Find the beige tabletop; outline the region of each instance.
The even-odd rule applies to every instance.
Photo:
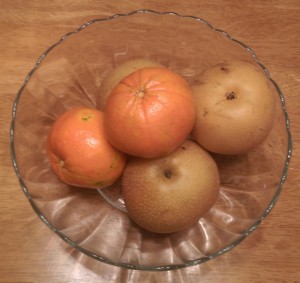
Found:
[[[300,162],[300,0],[247,1],[243,0],[224,1],[220,0],[191,0],[187,1],[171,0],[152,1],[140,0],[133,1],[123,0],[116,1],[92,0],[54,0],[48,1],[0,0],[0,7],[0,195],[0,282],[37,282],[41,283],[50,282],[86,283],[99,282],[228,282],[300,282],[300,176],[299,172]],[[200,265],[173,271],[152,272],[128,270],[102,263],[81,254],[59,238],[42,223],[33,210],[22,192],[11,164],[9,130],[13,100],[26,75],[46,48],[54,43],[63,35],[89,20],[123,12],[144,8],[160,11],[174,11],[182,14],[199,16],[215,26],[224,30],[253,49],[280,87],[286,99],[286,104],[290,119],[294,148],[287,179],[279,199],[271,213],[254,232],[233,250],[215,259]]]

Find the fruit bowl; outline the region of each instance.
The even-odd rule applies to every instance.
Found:
[[[15,99],[11,127],[11,149],[13,165],[25,195],[40,219],[55,233],[73,247],[99,261],[131,269],[150,270],[170,270],[203,263],[232,249],[252,232],[270,212],[278,198],[286,177],[292,150],[288,116],[285,107],[284,96],[266,69],[251,49],[225,32],[214,27],[202,19],[194,16],[185,16],[170,12],[163,13],[147,10],[140,10],[125,14],[119,14],[90,21],[64,36],[45,51],[28,74]],[[61,182],[53,172],[47,158],[45,145],[49,129],[57,117],[72,107],[79,106],[95,107],[97,97],[102,80],[110,70],[128,60],[137,58],[145,58],[153,60],[179,73],[191,82],[196,74],[209,67],[224,61],[241,60],[251,62],[261,68],[276,90],[276,116],[272,130],[264,142],[246,154],[228,156],[212,154],[220,171],[221,187],[218,199],[211,209],[193,226],[183,231],[169,234],[157,234],[146,231],[132,222],[127,215],[120,189],[120,182],[102,190],[84,189],[70,186]]]

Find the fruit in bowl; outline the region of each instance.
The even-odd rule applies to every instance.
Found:
[[[190,133],[193,127],[196,116],[195,101],[188,82],[181,76],[168,68],[162,67],[147,67],[138,70],[123,78],[117,86],[112,90],[104,109],[104,127],[106,136],[109,142],[115,147],[121,151],[130,155],[147,158],[157,158],[168,154],[175,150],[186,138]]]
[[[84,107],[76,107],[67,111],[59,117],[52,126],[47,139],[47,152],[52,168],[59,178],[67,184],[79,187],[97,189],[106,187],[114,183],[121,175],[126,163],[126,155],[113,147],[108,143],[104,135],[103,120],[103,113],[95,109]]]
[[[220,63],[205,70],[196,77],[192,87],[193,93],[196,99],[197,116],[192,135],[193,139],[209,151],[220,154],[239,154],[246,153],[253,149],[263,142],[272,129],[275,112],[275,91],[274,87],[259,67],[244,61],[233,61],[225,63]]]
[[[48,139],[47,152],[53,168],[62,181],[68,184],[90,188],[103,188],[114,184],[121,176],[122,182],[121,190],[129,217],[146,230],[158,233],[170,233],[184,230],[196,223],[215,204],[220,188],[220,178],[217,165],[208,151],[224,154],[236,154],[249,151],[259,144],[270,131],[273,121],[274,98],[270,85],[257,68],[247,62],[238,62],[222,63],[205,70],[197,77],[191,89],[185,78],[165,67],[156,66],[154,62],[141,59],[136,61],[125,62],[108,75],[107,82],[117,83],[106,96],[104,111],[88,108],[75,108],[68,111],[58,118],[52,127]],[[186,139],[189,133],[196,142]],[[135,66],[138,70],[132,71],[129,66]],[[126,165],[126,156],[130,159]],[[147,64],[154,66],[142,67]],[[250,138],[245,134],[250,133]]]
[[[122,192],[127,210],[130,217],[138,224],[145,229],[157,233],[168,233],[177,232],[186,229],[196,223],[214,204],[219,194],[220,182],[217,165],[211,156],[203,149],[199,145],[189,140],[187,140],[173,152],[165,157],[153,159],[147,159],[135,157],[129,160],[122,177]]]

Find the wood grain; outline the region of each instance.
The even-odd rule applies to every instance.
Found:
[[[300,106],[300,2],[296,0],[276,1],[278,0],[264,1],[257,0],[251,1],[240,0],[224,1],[219,0],[161,1],[140,1],[68,0],[41,1],[1,0],[0,7],[0,165],[1,192],[0,197],[0,282],[42,282],[69,282],[176,282],[300,282],[300,214],[299,210],[300,200],[300,126],[299,122]],[[152,272],[130,271],[98,262],[79,253],[70,247],[55,235],[38,219],[21,190],[11,164],[9,131],[12,106],[14,98],[26,75],[42,52],[63,35],[90,19],[145,8],[161,11],[173,11],[183,14],[199,16],[249,45],[268,68],[272,76],[279,85],[286,98],[286,104],[291,122],[294,149],[287,180],[276,206],[256,231],[232,251],[202,265],[168,272]]]

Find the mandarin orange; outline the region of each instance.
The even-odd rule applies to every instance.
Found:
[[[148,67],[138,70],[130,74],[121,80],[119,84],[115,87],[109,97],[104,110],[104,127],[107,138],[111,144],[120,150],[134,156],[149,158],[161,157],[170,153],[178,147],[186,138],[192,130],[196,116],[195,101],[188,83],[182,76],[167,68],[163,67]]]
[[[79,107],[67,111],[58,118],[54,123],[48,136],[47,145],[47,153],[51,164],[54,171],[61,180],[66,183],[74,186],[97,189],[105,187],[115,182],[122,173],[125,166],[126,160],[125,154],[114,148],[106,139],[104,135],[103,120],[103,113],[93,108]]]

